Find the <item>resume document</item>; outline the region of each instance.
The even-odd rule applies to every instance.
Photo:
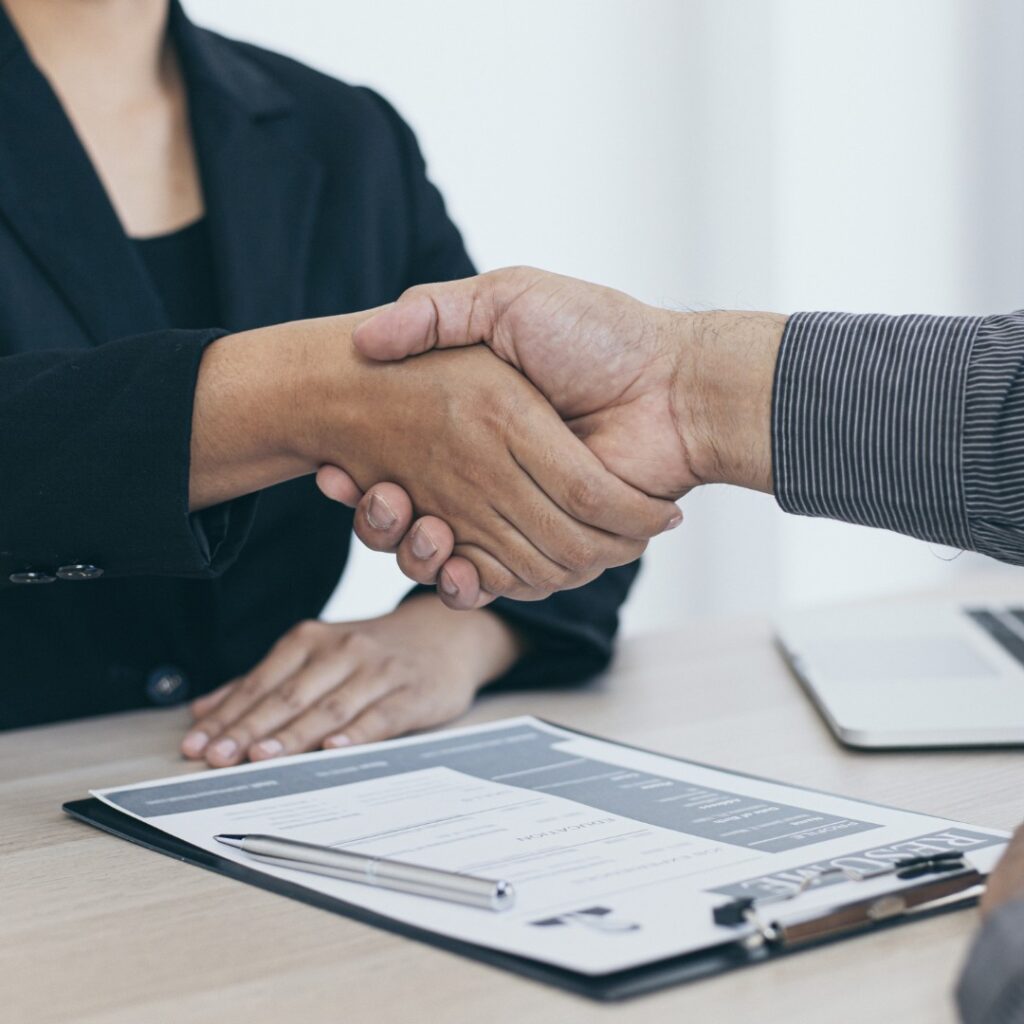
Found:
[[[712,909],[738,896],[779,895],[828,867],[842,866],[866,873],[910,856],[954,850],[963,852],[980,871],[988,872],[1006,843],[1002,832],[758,779],[590,738],[528,717],[366,746],[328,751],[94,792],[95,796],[119,810],[205,850],[336,899],[430,931],[588,974],[605,974],[736,940],[744,931],[713,924]],[[212,838],[219,833],[263,833],[514,883],[517,896],[513,910],[496,913],[259,863]],[[898,887],[891,876],[854,883],[822,884],[801,895],[801,908],[832,906],[855,883],[858,898]]]

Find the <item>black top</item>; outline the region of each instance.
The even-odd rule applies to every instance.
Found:
[[[195,270],[172,271],[173,289],[127,239],[101,183],[45,77],[36,69],[0,4],[0,575],[1,728],[179,701],[247,670],[295,623],[318,615],[343,572],[352,536],[352,511],[322,497],[310,476],[191,516],[188,512],[188,464],[194,382],[204,347],[222,334],[295,319],[362,310],[390,302],[413,284],[470,276],[475,270],[435,188],[430,184],[413,134],[387,102],[367,89],[348,86],[286,58],[195,28],[172,1],[169,25],[186,81],[219,300],[215,318],[203,324],[196,294],[184,294],[190,308],[180,312],[181,283]],[[610,571],[587,586],[536,603],[494,602],[494,611],[530,633],[534,651],[504,679],[511,684],[564,684],[590,676],[608,663],[618,608],[637,570],[632,566]],[[104,572],[63,571],[83,564]]]
[[[170,322],[179,328],[206,328],[221,322],[218,306],[215,268],[207,220],[202,218],[169,234],[133,239],[136,250],[140,256],[159,295]]]

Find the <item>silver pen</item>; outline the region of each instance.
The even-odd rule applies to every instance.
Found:
[[[512,907],[515,899],[514,887],[508,881],[487,879],[293,840],[258,834],[241,835],[221,834],[213,837],[219,842],[239,849],[256,860],[276,866],[328,876],[394,891],[430,897],[494,911],[503,911]]]

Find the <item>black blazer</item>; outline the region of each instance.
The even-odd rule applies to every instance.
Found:
[[[203,346],[228,331],[367,308],[392,300],[414,283],[467,276],[474,269],[426,171],[412,133],[386,101],[365,88],[350,87],[274,54],[200,30],[172,3],[170,25],[187,83],[224,321],[208,330],[175,331],[62,108],[0,7],[0,639],[2,643],[0,728],[185,700],[251,667],[292,624],[318,614],[342,572],[350,545],[352,512],[321,497],[309,477],[192,516],[186,510],[192,393]],[[569,682],[594,673],[608,661],[617,612],[636,570],[629,567],[607,573],[591,585],[536,604],[497,603],[495,609],[530,633],[535,650],[505,682]]]

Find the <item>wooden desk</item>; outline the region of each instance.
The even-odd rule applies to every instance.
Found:
[[[976,911],[957,913],[625,1003],[599,1005],[211,874],[106,836],[62,816],[60,804],[96,786],[123,784],[188,770],[175,751],[187,719],[182,708],[122,715],[0,735],[0,1018],[12,1024],[76,1021],[91,1024],[213,1024],[413,1022],[504,1024],[593,1022],[772,1022],[834,1024],[871,1019],[938,1024],[955,1020],[949,993],[976,922]],[[613,673],[582,691],[498,695],[481,700],[468,721],[530,713],[660,751],[983,825],[1009,828],[1024,816],[1021,754],[1013,751],[910,754],[856,754],[837,746],[771,647],[768,625],[761,620],[698,625],[625,643]]]

